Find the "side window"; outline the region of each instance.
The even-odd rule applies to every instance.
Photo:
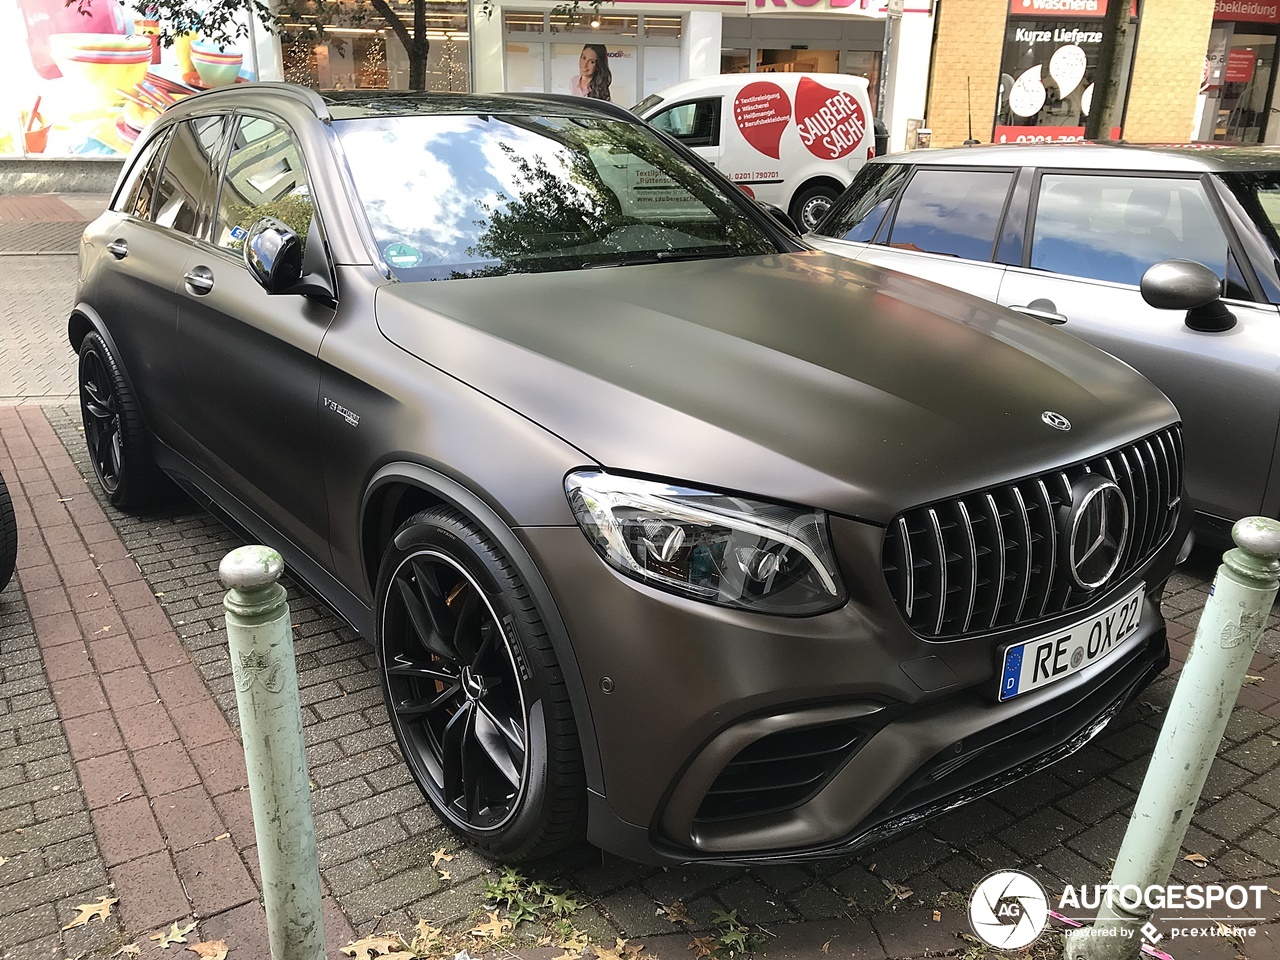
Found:
[[[313,206],[298,149],[288,129],[277,122],[263,118],[246,116],[236,119],[229,159],[219,196],[213,231],[213,243],[226,249],[240,250],[249,225],[263,217],[273,217],[286,223],[305,243],[313,212]]]
[[[160,179],[152,217],[160,225],[195,236],[199,233],[202,195],[211,177],[211,171],[217,159],[218,132],[222,123],[222,117],[207,117],[182,122],[174,130]]]
[[[1013,177],[1012,172],[918,167],[904,192],[892,224],[888,245],[896,248],[947,255],[972,260],[987,261],[991,259],[997,230]]]
[[[1221,279],[1227,279],[1228,241],[1199,180],[1137,176],[1096,176],[1045,174],[1041,179],[1035,218],[1030,267],[1085,278],[1137,285],[1148,267],[1162,260],[1176,258],[1196,260],[1213,269]]]
[[[159,157],[164,156],[162,147],[169,137],[166,131],[151,139],[135,159],[112,207],[114,211],[143,219],[150,219],[152,199],[155,193],[156,171]]]
[[[669,108],[657,114],[649,120],[650,124],[676,138],[688,146],[717,146],[720,141],[721,98],[715,97],[680,104]]]
[[[842,197],[838,200],[815,232],[824,236],[852,241],[871,242],[911,169],[903,164],[865,164]]]

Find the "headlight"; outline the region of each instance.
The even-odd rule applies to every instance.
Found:
[[[588,471],[572,473],[565,480],[570,506],[588,539],[606,562],[635,579],[701,600],[761,612],[794,615],[815,614],[841,606],[847,598],[831,551],[826,514],[732,495]]]

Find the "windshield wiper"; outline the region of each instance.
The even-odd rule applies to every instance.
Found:
[[[621,260],[595,261],[583,263],[583,269],[591,269],[622,266],[709,259],[739,255],[737,250],[695,251],[676,251],[672,250],[640,255]]]

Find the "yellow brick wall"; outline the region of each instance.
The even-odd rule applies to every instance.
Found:
[[[932,72],[926,121],[932,131],[932,147],[961,145],[968,135],[969,106],[968,89],[972,91],[972,112],[974,137],[989,143],[996,106],[1008,0],[946,0],[941,6],[939,29],[933,53]]]
[[[1182,141],[1190,139],[1196,102],[1212,24],[1213,0],[1146,0],[1143,9],[1123,134],[1126,139],[1137,142]]]

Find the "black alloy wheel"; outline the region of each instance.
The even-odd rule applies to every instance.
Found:
[[[16,562],[18,537],[16,519],[11,500],[4,478],[0,475],[0,592],[6,588],[12,577]]]
[[[92,331],[82,341],[79,353],[79,382],[80,404],[86,441],[96,477],[109,501],[119,508],[138,508],[154,500],[161,477],[150,455],[148,434],[137,403],[115,359],[100,336]]]
[[[444,508],[417,514],[398,531],[384,559],[378,584],[378,645],[387,710],[408,767],[433,808],[456,831],[506,859],[528,859],[552,852],[578,836],[583,791],[581,761],[567,696],[543,625],[514,570],[488,538],[461,516]]]

